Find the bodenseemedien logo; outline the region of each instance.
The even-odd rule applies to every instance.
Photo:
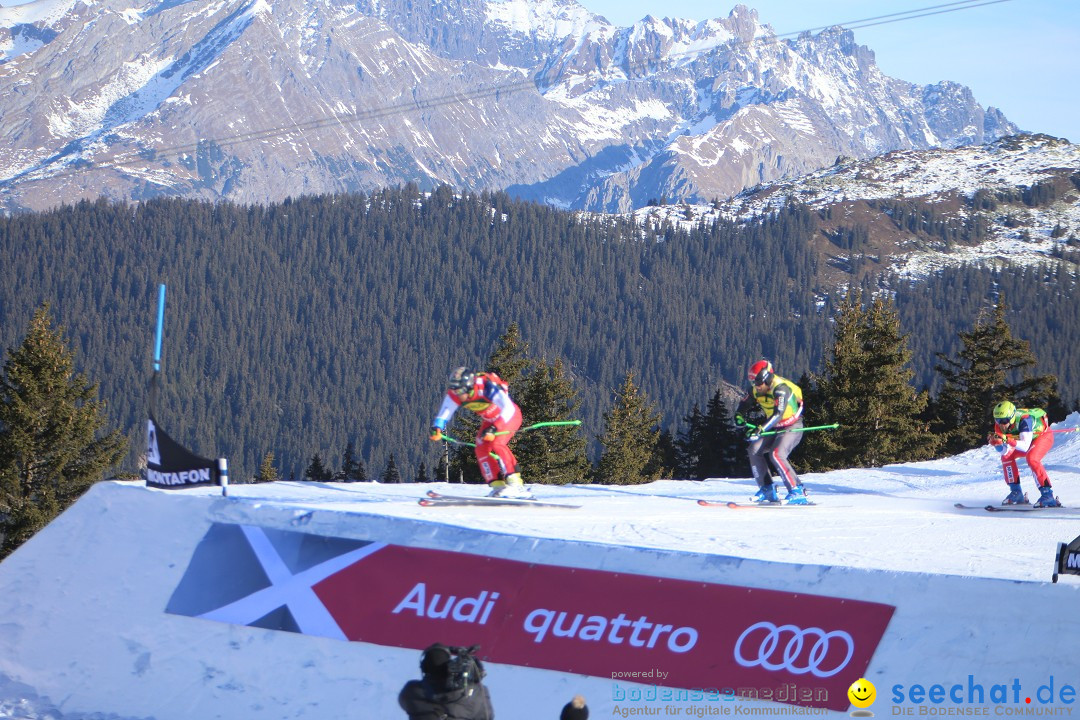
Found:
[[[858,709],[851,712],[850,717],[874,717],[874,713],[868,709],[874,702],[877,696],[875,686],[863,677],[851,684],[848,690],[848,696],[849,700],[854,707]]]

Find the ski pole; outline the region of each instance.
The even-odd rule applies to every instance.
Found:
[[[833,423],[833,424],[809,427],[779,430],[769,431],[759,433],[759,435],[764,436],[793,432],[806,432],[820,430],[834,429],[839,427],[839,423]]]
[[[576,426],[580,425],[582,421],[578,420],[574,420],[570,421],[551,421],[539,422],[523,428],[521,428],[516,432],[524,432],[556,426]],[[508,434],[511,431],[499,431],[493,434],[500,435]]]
[[[1080,427],[1076,428],[1054,429],[1050,429],[1050,432],[1057,433],[1067,433],[1080,431]]]
[[[518,432],[522,432],[540,429],[547,427],[560,426],[575,426],[580,425],[582,421],[577,420],[571,421],[550,421],[540,422],[535,424],[518,430]],[[442,437],[446,441],[451,443],[475,447],[475,443],[459,440],[444,433]],[[509,434],[510,431],[499,431],[492,434],[501,435]]]
[[[581,424],[582,420],[571,420],[569,421],[549,421],[539,422],[525,428],[522,428],[521,431],[527,431],[539,429],[546,427],[559,426],[577,426]]]
[[[476,444],[474,443],[463,441],[457,439],[443,434],[443,439],[448,442],[467,446],[476,448]],[[499,459],[499,455],[494,452],[490,452],[488,456],[497,460]]]
[[[471,447],[477,447],[475,443],[468,442],[459,440],[450,436],[443,434],[443,440],[451,443],[463,445]],[[499,457],[498,453],[492,452],[488,455],[497,460]]]

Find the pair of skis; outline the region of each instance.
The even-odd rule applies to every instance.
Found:
[[[579,509],[580,505],[542,501],[531,499],[449,495],[429,491],[425,497],[419,500],[419,504],[424,507],[473,506],[507,506],[574,509]],[[1043,508],[1032,505],[992,505],[978,506],[955,503],[954,507],[961,510],[982,510],[994,513],[1014,513],[1043,512],[1049,515],[1055,515],[1070,508],[1058,507]],[[817,503],[797,504],[769,503],[744,503],[698,499],[697,504],[704,507],[739,509],[789,509],[815,507]]]
[[[705,507],[725,507],[731,509],[787,509],[815,507],[817,503],[811,502],[800,504],[790,504],[766,502],[767,503],[751,503],[727,502],[723,501],[717,502],[699,499],[696,504]]]
[[[420,505],[426,507],[500,506],[578,509],[580,505],[542,501],[520,498],[506,498],[475,496],[447,495],[428,490],[425,497],[419,500]],[[696,504],[705,507],[724,507],[734,509],[770,508],[775,509],[788,508],[814,507],[814,503],[799,505],[788,505],[777,503],[753,504],[755,503],[715,502],[699,499]]]
[[[983,510],[994,513],[1005,512],[1017,513],[1036,512],[1045,512],[1048,514],[1057,514],[1058,511],[1069,510],[1069,508],[1061,507],[1038,507],[1034,505],[992,505],[978,506],[966,505],[962,503],[955,503],[954,507],[961,510]]]
[[[1062,511],[1069,511],[1069,508],[1061,507],[1038,507],[1034,505],[984,505],[977,506],[955,503],[954,507],[961,510],[982,510],[994,513],[1009,513],[1044,512],[1048,515],[1055,515]],[[707,507],[727,507],[733,509],[747,509],[752,508],[771,509],[812,507],[816,504],[812,502],[802,505],[792,505],[776,503],[760,503],[715,502],[704,500],[697,500],[698,504]]]
[[[419,505],[426,507],[446,507],[453,506],[457,507],[472,506],[506,506],[575,509],[580,508],[580,505],[557,503],[521,498],[506,498],[478,496],[447,495],[428,490],[426,497],[419,499]]]

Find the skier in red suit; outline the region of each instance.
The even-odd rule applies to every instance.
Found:
[[[492,489],[490,496],[506,498],[533,498],[524,486],[515,457],[509,447],[509,443],[523,422],[520,409],[510,396],[508,384],[493,372],[474,372],[461,367],[452,371],[442,404],[432,424],[430,437],[434,441],[442,440],[447,426],[458,409],[463,406],[478,415],[483,421],[477,434],[475,452],[483,478]]]

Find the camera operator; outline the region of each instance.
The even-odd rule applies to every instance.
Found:
[[[420,662],[422,679],[408,681],[399,693],[399,705],[407,714],[410,720],[495,720],[488,689],[480,682],[486,674],[481,663],[472,655],[478,648],[450,647],[437,642],[423,651]]]

